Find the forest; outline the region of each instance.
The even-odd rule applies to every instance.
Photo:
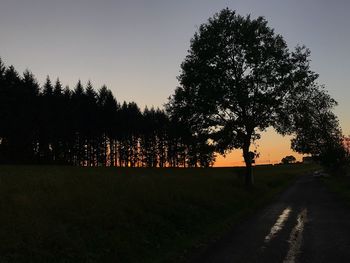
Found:
[[[32,72],[26,70],[21,76],[13,66],[6,66],[0,57],[0,164],[54,164],[86,166],[149,167],[207,167],[213,165],[215,158],[214,150],[205,137],[191,133],[188,125],[178,119],[172,118],[164,109],[146,108],[142,110],[135,102],[121,102],[117,100],[110,90],[104,85],[96,91],[90,81],[85,85],[79,80],[74,88],[70,88],[62,84],[59,79],[52,82],[48,76],[43,86],[39,84]]]

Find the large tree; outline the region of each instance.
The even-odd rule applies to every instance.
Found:
[[[243,17],[226,8],[216,14],[205,23],[200,26],[192,39],[188,54],[181,65],[182,72],[178,78],[180,85],[168,102],[167,109],[170,114],[189,124],[193,134],[207,134],[207,143],[214,145],[219,152],[224,153],[233,149],[242,149],[246,167],[246,184],[253,184],[252,171],[253,155],[250,149],[251,143],[260,137],[259,133],[272,126],[282,133],[292,132],[292,128],[286,129],[289,123],[287,116],[293,115],[291,102],[308,94],[318,75],[311,71],[309,65],[309,52],[306,48],[298,47],[294,51],[290,52],[284,39],[268,26],[267,21],[262,17],[253,20],[250,16]]]

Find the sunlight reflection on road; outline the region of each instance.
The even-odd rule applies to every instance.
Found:
[[[288,218],[292,210],[290,207],[285,208],[283,211],[279,216],[277,220],[273,226],[272,227],[269,234],[265,237],[264,242],[266,244],[270,242],[284,226],[284,225]]]
[[[307,210],[305,207],[298,215],[297,219],[297,223],[294,227],[290,235],[288,243],[289,242],[290,243],[288,253],[286,257],[283,262],[284,263],[294,263],[296,260],[296,258],[299,253],[302,241],[304,227],[307,220]]]

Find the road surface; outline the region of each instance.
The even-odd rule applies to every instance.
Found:
[[[350,262],[350,211],[333,193],[329,192],[320,180],[309,175],[301,178],[279,198],[276,202],[260,212],[252,218],[239,226],[221,240],[210,246],[207,250],[193,258],[192,263],[226,263],[273,262],[292,263],[296,262],[305,263],[321,263]]]

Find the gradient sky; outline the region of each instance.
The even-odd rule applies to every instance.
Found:
[[[325,84],[330,94],[340,103],[335,111],[339,118],[344,134],[350,134],[349,114],[350,110],[350,90],[347,85],[350,81],[350,19],[348,15],[350,8],[350,1],[344,0],[331,1],[327,0],[239,0],[235,1],[213,0],[122,0],[0,0],[0,55],[7,65],[12,64],[22,73],[28,67],[42,84],[48,74],[52,79],[59,77],[63,83],[74,87],[79,78],[85,83],[90,79],[97,89],[104,83],[111,89],[118,100],[136,101],[142,109],[145,105],[159,107],[165,103],[178,84],[176,77],[179,73],[180,65],[188,50],[190,40],[197,28],[216,12],[226,7],[236,10],[240,15],[264,16],[275,31],[283,36],[291,49],[298,44],[304,44],[311,49],[312,69],[320,74],[319,82]],[[270,129],[258,143],[261,154],[260,162],[274,162],[291,153],[288,139],[277,135]],[[225,159],[219,158],[218,165],[241,164],[241,152],[234,152]]]

